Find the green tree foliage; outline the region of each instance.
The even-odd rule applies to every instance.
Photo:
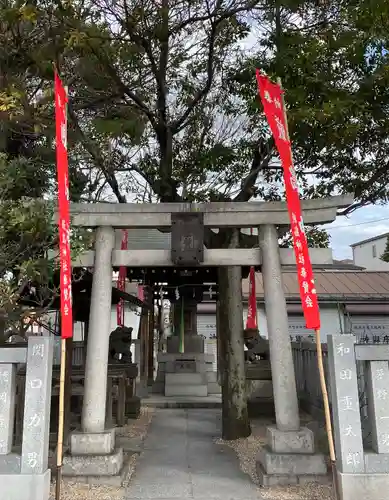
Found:
[[[69,143],[73,178],[77,199],[88,200],[99,198],[121,202],[145,188],[150,195],[162,200],[219,200],[278,199],[283,196],[280,169],[257,96],[254,68],[261,67],[272,77],[281,76],[286,92],[295,161],[306,198],[344,192],[355,193],[357,204],[386,201],[387,115],[387,56],[383,51],[387,38],[387,2],[380,0],[372,7],[367,0],[332,1],[294,0],[241,0],[233,2],[221,0],[165,1],[157,8],[152,0],[129,0],[113,3],[108,0],[52,2],[45,0],[28,3],[3,0],[0,62],[5,71],[0,87],[0,107],[2,127],[28,138],[24,147],[40,161],[52,153],[52,61],[57,63],[69,88],[71,125]]]
[[[45,173],[40,171],[32,161],[21,157],[10,160],[4,154],[0,154],[0,323],[1,327],[0,338],[5,330],[22,332],[28,326],[28,322],[24,320],[32,315],[36,318],[45,313],[58,295],[55,277],[59,267],[58,254],[58,233],[55,213],[55,204],[49,199],[44,199],[48,192],[49,187]],[[87,247],[90,235],[81,231],[72,231],[71,240],[72,251],[74,256]],[[33,290],[39,292],[32,294],[38,299],[28,305],[23,305],[22,298]]]
[[[330,237],[327,232],[319,229],[315,227],[305,227],[308,246],[311,248],[328,248],[330,243]],[[289,231],[286,235],[281,238],[280,246],[284,248],[288,248],[293,246],[293,242],[291,233]]]
[[[54,61],[69,87],[69,148],[73,200],[124,202],[131,199],[174,201],[240,200],[283,200],[282,173],[258,99],[254,71],[256,67],[262,68],[272,77],[281,76],[285,90],[294,157],[304,197],[309,198],[341,193],[354,193],[357,204],[387,201],[387,142],[388,56],[383,50],[387,43],[387,2],[380,0],[373,5],[365,0],[334,1],[292,0],[240,0],[233,2],[221,0],[162,1],[157,7],[153,0],[97,1],[92,2],[43,0],[32,2],[1,0],[0,63],[3,71],[0,80],[0,150],[6,153],[8,159],[23,156],[36,168],[36,181],[43,182],[53,198],[55,183],[52,78]],[[326,237],[313,228],[314,241],[321,246],[327,244]],[[220,236],[207,234],[207,245],[221,243]]]
[[[388,45],[388,2],[383,0],[373,3],[364,0],[315,2],[294,0],[270,0],[264,17],[259,17],[264,23],[258,33],[258,50],[249,58],[242,58],[241,67],[230,74],[230,88],[232,93],[239,93],[251,119],[252,130],[259,130],[262,122],[258,112],[258,101],[255,97],[256,86],[252,76],[255,66],[265,70],[272,78],[281,77],[288,109],[288,116],[295,163],[307,197],[319,197],[342,193],[350,193],[355,196],[356,204],[353,208],[369,203],[387,202],[389,192],[387,179],[389,144],[387,139],[389,130],[388,102],[389,98],[389,76],[388,53],[384,50]]]
[[[385,249],[383,253],[380,257],[381,260],[389,263],[389,235],[387,238],[386,245]]]

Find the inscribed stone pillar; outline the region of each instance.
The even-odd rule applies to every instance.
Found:
[[[109,340],[111,317],[112,280],[112,251],[114,247],[115,237],[114,230],[110,227],[99,227],[96,232],[95,253],[95,258],[91,299],[88,340],[85,373],[85,385],[82,418],[82,428],[84,432],[102,432],[105,426],[106,398],[108,363]]]
[[[369,418],[372,429],[372,447],[375,452],[389,454],[389,392],[388,388],[389,376],[389,366],[388,361],[370,361],[368,365],[368,382],[367,386],[368,396]]]
[[[262,255],[262,272],[265,300],[266,315],[269,338],[270,356],[277,427],[282,431],[298,431],[300,426],[298,403],[291,346],[289,334],[287,309],[283,286],[279,250],[277,228],[273,225],[260,225],[259,242]]]
[[[0,455],[5,455],[11,453],[12,446],[14,423],[15,400],[16,384],[16,364],[0,364]]]
[[[364,456],[362,436],[357,375],[354,347],[354,335],[329,335],[327,338],[330,381],[331,386],[332,412],[334,424],[334,436],[338,471],[342,473],[359,474],[364,472]]]
[[[21,474],[44,474],[48,467],[49,436],[50,426],[51,389],[52,381],[53,347],[53,337],[30,337],[28,343],[25,398],[24,409],[22,450],[21,463]]]

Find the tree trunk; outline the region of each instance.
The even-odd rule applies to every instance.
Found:
[[[220,357],[224,360],[222,368],[222,438],[228,440],[233,440],[249,436],[251,432],[247,406],[243,332],[243,311],[241,285],[241,266],[232,266],[219,269],[219,291],[220,307],[219,316],[220,334],[219,338],[220,344]]]
[[[216,305],[216,334],[217,340],[216,338],[217,346],[217,379],[218,383],[222,388],[223,384],[223,374],[225,370],[223,365],[224,359],[222,355],[223,350],[221,345],[222,339],[221,316],[221,307],[219,299]]]
[[[161,201],[174,202],[178,201],[177,196],[177,190],[178,184],[173,178],[173,137],[170,128],[166,125],[162,141],[160,141],[160,147],[161,155],[160,162],[161,192]]]
[[[6,334],[6,318],[5,314],[0,313],[0,344],[4,344],[8,337]]]

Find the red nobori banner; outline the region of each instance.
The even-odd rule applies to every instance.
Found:
[[[249,278],[249,288],[248,307],[248,311],[246,323],[246,329],[257,329],[257,319],[256,296],[255,272],[255,267],[250,267]]]
[[[59,217],[59,239],[60,261],[60,283],[61,305],[61,337],[65,339],[73,336],[72,303],[72,279],[71,264],[70,241],[70,217],[69,194],[68,164],[67,147],[67,93],[58,74],[55,72],[55,108],[56,130],[56,150],[58,193]]]
[[[272,83],[268,77],[261,74],[258,69],[256,73],[260,96],[264,107],[264,111],[271,129],[280,156],[283,169],[288,209],[291,223],[291,229],[295,253],[300,293],[307,329],[320,329],[320,316],[316,291],[314,281],[314,277],[309,254],[307,240],[305,233],[300,201],[298,184],[293,164],[291,146],[287,131],[286,115],[283,108],[282,91],[280,85]]]
[[[120,299],[117,305],[117,326],[124,326],[124,304],[122,299]],[[117,285],[119,290],[125,291],[125,285],[126,273],[127,271],[125,266],[121,266],[119,269],[118,283]],[[121,250],[127,250],[128,243],[128,234],[127,230],[123,230],[122,235]]]

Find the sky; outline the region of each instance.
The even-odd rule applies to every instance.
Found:
[[[328,224],[321,227],[326,229],[330,235],[331,239],[331,247],[333,250],[333,258],[340,259],[352,258],[352,252],[350,245],[362,240],[385,233],[389,233],[389,205],[385,206],[368,206],[358,210],[346,217],[338,217],[332,224]]]

